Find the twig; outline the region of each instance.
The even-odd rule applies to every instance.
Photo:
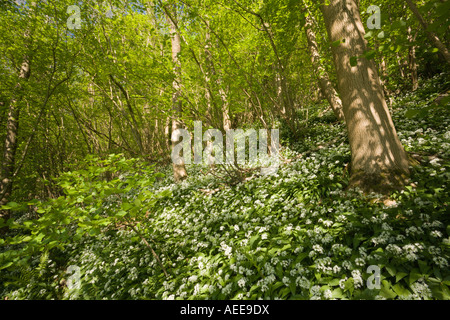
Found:
[[[142,234],[127,220],[127,226],[129,226],[141,239],[144,243],[150,250],[165,274],[166,278],[170,277],[169,276],[161,261],[159,257],[148,242]]]

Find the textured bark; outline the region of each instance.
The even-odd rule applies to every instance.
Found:
[[[329,103],[334,113],[338,120],[344,121],[344,116],[342,108],[342,102],[337,93],[330,79],[328,74],[325,69],[320,62],[320,56],[315,34],[313,30],[313,17],[310,15],[306,17],[305,30],[306,34],[313,67],[316,72],[318,83],[322,93],[325,97]]]
[[[181,51],[181,40],[180,36],[177,31],[175,23],[172,19],[176,19],[174,13],[172,16],[167,18],[170,28],[172,51],[172,59],[174,64],[174,68],[175,78],[172,85],[174,92],[172,98],[173,113],[172,126],[172,133],[178,129],[182,128],[181,122],[177,119],[181,116],[182,110],[182,105],[180,100],[181,92],[181,64],[179,59],[179,55]],[[187,177],[187,172],[184,163],[178,164],[173,163],[173,167],[174,179],[177,183]],[[178,142],[172,140],[171,145],[172,150]]]
[[[25,57],[20,70],[18,82],[15,89],[15,97],[10,101],[7,119],[6,130],[6,136],[4,146],[2,166],[1,170],[0,193],[1,196],[0,201],[0,205],[4,205],[8,202],[12,192],[15,168],[15,157],[18,144],[19,116],[20,118],[20,101],[22,100],[23,92],[22,82],[30,77],[30,65],[29,58]],[[7,218],[8,214],[7,212],[0,212],[0,216]]]
[[[431,42],[439,51],[442,55],[446,61],[446,62],[450,64],[450,53],[447,48],[441,41],[437,35],[433,32],[428,30],[428,25],[420,13],[417,7],[412,0],[406,0],[407,4],[422,26]]]
[[[336,69],[338,82],[338,89],[341,95],[352,155],[351,162],[351,174],[350,185],[359,187],[366,191],[386,192],[391,189],[399,188],[406,183],[409,172],[407,155],[398,137],[385,100],[377,71],[374,62],[363,58],[358,58],[356,67],[350,64],[351,57],[359,57],[368,49],[364,37],[365,32],[359,13],[359,9],[355,0],[331,0],[329,5],[321,7],[329,37],[331,42],[341,41],[339,45],[332,47],[333,58]]]

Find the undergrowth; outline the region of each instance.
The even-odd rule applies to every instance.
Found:
[[[189,179],[174,185],[169,168],[164,178],[156,178],[154,172],[141,166],[137,175],[136,163],[116,156],[104,163],[106,172],[114,168],[124,174],[109,180],[101,179],[103,172],[93,164],[99,159],[90,159],[85,169],[72,172],[59,182],[67,196],[44,203],[32,202],[25,215],[21,204],[9,204],[21,218],[12,225],[9,236],[2,240],[0,287],[0,297],[11,299],[450,299],[450,231],[448,214],[450,119],[446,108],[430,108],[424,118],[418,112],[405,115],[408,110],[431,106],[429,102],[422,102],[423,94],[438,82],[435,78],[415,93],[396,98],[392,106],[393,117],[402,143],[417,162],[411,168],[411,184],[388,197],[373,193],[365,195],[358,190],[347,188],[350,154],[344,125],[329,121],[329,115],[311,118],[303,139],[283,146],[282,153],[284,161],[276,174],[268,176],[253,175],[233,186],[226,185],[197,165],[188,167]],[[380,271],[380,284],[374,286],[374,268]],[[122,161],[119,169],[114,161]]]

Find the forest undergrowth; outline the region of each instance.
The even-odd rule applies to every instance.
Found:
[[[189,177],[180,184],[174,183],[170,168],[155,168],[115,154],[104,160],[93,157],[86,159],[84,167],[66,173],[57,180],[65,197],[6,206],[21,218],[9,223],[10,231],[0,244],[0,299],[9,299],[450,299],[450,236],[449,215],[450,119],[448,109],[433,105],[434,98],[450,89],[441,76],[422,83],[418,90],[392,99],[391,110],[399,136],[411,159],[411,180],[404,190],[387,195],[367,194],[348,188],[350,153],[345,126],[337,122],[331,112],[319,117],[319,110],[305,122],[300,139],[281,131],[283,163],[275,175],[263,176],[250,172],[243,181],[230,185],[217,177],[219,169],[212,175],[206,167],[187,166]],[[380,270],[378,284],[373,270]],[[104,179],[109,174],[118,172],[113,178]]]

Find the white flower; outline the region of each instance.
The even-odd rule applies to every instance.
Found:
[[[431,232],[430,231],[430,235],[433,237],[438,238],[442,237],[442,233],[440,231],[436,230],[435,230]]]
[[[298,277],[296,280],[296,285],[302,288],[309,289],[310,287],[310,282],[307,278],[303,277]]]
[[[312,287],[311,287],[310,291],[312,296],[315,297],[320,297],[320,286],[316,285]]]
[[[439,257],[433,257],[433,262],[441,268],[442,268],[448,269],[449,265],[447,260],[445,258],[441,257],[437,256]]]
[[[333,273],[337,274],[338,273],[341,271],[341,267],[337,265],[336,264],[333,268]]]
[[[439,158],[435,158],[431,160],[430,163],[432,165],[436,167],[440,166],[440,162],[439,164],[440,159]]]
[[[223,251],[224,249],[224,254],[229,258],[231,258],[232,248],[225,243],[226,242],[221,242],[221,247]]]
[[[313,245],[312,249],[317,252],[323,254],[324,251],[323,250],[322,246],[321,246],[317,244]]]
[[[363,284],[363,278],[362,280],[361,274],[359,270],[353,270],[351,273],[354,280],[354,287],[357,288],[361,287]]]
[[[325,220],[324,222],[323,220],[323,224],[327,227],[331,227],[333,224],[333,222],[329,220]]]

